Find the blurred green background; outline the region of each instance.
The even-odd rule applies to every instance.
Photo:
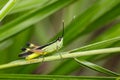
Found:
[[[64,46],[62,50],[60,51],[68,51],[72,50],[76,48],[80,48],[76,51],[82,51],[98,49],[114,47],[119,47],[120,45],[120,38],[119,40],[120,34],[120,0],[110,0],[112,1],[106,0],[17,0],[14,7],[11,10],[0,23],[0,64],[2,64],[19,59],[18,54],[21,52],[21,48],[24,47],[27,42],[30,42],[41,46],[42,45],[46,44],[53,40],[62,33],[62,20],[64,20],[65,28],[64,42]],[[40,74],[61,75],[97,75],[104,75],[106,74],[101,74],[97,71],[89,69],[85,67],[81,66],[72,59],[66,59],[68,60],[63,60],[33,64],[22,66],[5,69],[0,70],[1,74],[5,73],[24,74]],[[108,69],[119,73],[120,71],[120,55],[118,54],[108,54],[106,55],[100,55],[90,56],[80,57],[82,58],[104,67]],[[104,41],[107,40],[111,40],[104,43],[88,47],[82,49],[79,47],[81,47],[98,42]],[[0,0],[0,9],[4,8],[3,7],[9,0]]]

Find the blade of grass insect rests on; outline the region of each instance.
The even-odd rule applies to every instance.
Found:
[[[72,39],[77,39],[77,37],[79,37],[83,31],[85,31],[88,27],[88,25],[95,21],[96,20],[107,12],[109,11],[113,8],[120,3],[120,1],[115,1],[109,2],[111,1],[107,0],[102,1],[104,0],[100,0],[98,1],[92,6],[88,9],[82,14],[77,17],[76,18],[71,24],[69,24],[65,31],[66,31],[65,35],[65,39],[66,38],[64,42],[65,44],[65,46],[72,42]],[[88,28],[92,28],[92,26],[91,26]],[[75,33],[73,34],[71,35],[71,33]],[[69,36],[70,34],[71,36]],[[104,8],[105,7],[107,8]]]
[[[85,60],[80,60],[76,58],[74,58],[75,61],[79,63],[79,64],[94,70],[108,75],[113,76],[119,76],[120,74],[113,72],[107,69],[97,65],[93,63],[89,62]]]
[[[19,1],[9,14],[13,14],[19,12],[31,10],[39,7],[39,8],[42,7],[47,4],[50,4],[57,1],[58,0],[19,0]]]
[[[38,9],[34,11],[31,11],[31,12],[19,17],[19,18],[16,19],[0,28],[0,42],[10,37],[23,30],[29,27],[31,26],[29,25],[31,25],[38,22],[39,21],[55,12],[60,9],[66,6],[75,1],[77,0],[68,0],[70,1],[66,0],[61,0],[59,1],[58,1],[41,9],[40,10]],[[7,34],[9,35],[6,35]]]
[[[53,79],[57,80],[61,79],[59,80],[114,80],[118,78],[119,77],[112,77],[98,76],[71,76],[57,75],[39,75],[25,74],[0,74],[0,78],[5,79],[30,79],[34,80],[32,79],[37,80],[44,80],[45,79],[50,80],[48,79],[52,80],[50,79],[54,80]]]
[[[9,0],[5,6],[0,10],[0,21],[6,16],[8,12],[12,9],[15,4],[17,0]]]
[[[120,9],[120,7],[119,9],[120,5],[116,5],[116,7],[115,7],[111,10],[109,11],[105,14],[99,18],[91,24],[90,25],[94,27],[94,26],[97,27],[100,25],[102,26],[106,24],[107,22],[111,21],[116,18],[120,15],[119,13]],[[60,65],[60,66],[56,67],[56,69],[55,69],[51,72],[49,73],[53,74],[51,73],[55,74],[57,73],[60,74],[58,73],[63,74],[67,74],[71,72],[77,68],[78,67],[73,66],[75,65],[74,62],[75,61],[70,61],[66,62]],[[111,45],[109,44],[112,44],[120,40],[119,38],[114,38],[112,41],[112,38],[109,42],[109,39],[107,43],[107,41],[103,42],[105,41],[101,42],[96,43],[98,44],[93,44],[92,46],[92,43],[89,47],[89,45],[84,47],[82,47],[71,51],[81,51],[86,50],[97,49],[107,47]],[[61,65],[64,65],[64,67],[71,66],[71,68],[70,69],[66,68],[68,69],[61,68],[63,67]],[[87,30],[86,28],[86,32],[85,30],[84,34],[83,33],[80,35],[83,35],[89,32],[87,32]],[[66,36],[67,30],[67,29],[65,29],[65,34]],[[64,37],[66,41],[66,38],[69,38],[65,36],[66,37]],[[76,23],[81,23],[77,21],[76,21]],[[74,41],[76,39],[70,39]],[[72,29],[73,28],[75,27],[71,27],[71,31]],[[74,32],[75,35],[77,33],[75,32]],[[71,36],[73,33],[70,34]],[[99,25],[96,24],[97,22],[98,24]],[[73,63],[73,65],[70,64]],[[75,25],[70,25],[73,26]],[[105,4],[104,6],[106,6]],[[113,32],[115,32],[114,30]],[[70,35],[69,37],[71,37]],[[104,37],[106,37],[105,35]],[[111,13],[113,14],[110,14]],[[93,30],[94,32],[94,29]]]
[[[87,56],[101,54],[101,55],[104,54],[116,53],[120,52],[120,47],[116,47],[114,48],[108,48],[104,49],[92,50],[88,51],[76,52],[70,54],[69,52],[63,52],[61,53],[62,55],[63,60],[64,59],[76,57],[77,58],[78,57]],[[43,61],[43,58],[35,58],[37,59],[32,59],[32,63],[31,61],[24,60],[26,59],[17,60],[4,64],[0,65],[0,69],[3,69],[12,67],[26,65],[35,63],[39,63]],[[60,60],[61,58],[61,56],[59,55],[52,55],[54,56],[49,56],[44,58],[44,61],[51,61]]]

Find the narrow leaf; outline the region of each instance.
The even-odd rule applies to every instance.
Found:
[[[107,69],[97,65],[93,63],[89,62],[85,60],[80,60],[76,58],[74,58],[76,62],[80,63],[79,64],[89,68],[97,71],[111,76],[119,76],[120,74],[113,72]]]
[[[0,21],[6,16],[8,12],[12,9],[16,2],[16,0],[9,0],[5,6],[0,10]]]
[[[28,13],[22,16],[21,16],[18,18],[7,24],[0,28],[0,42],[12,36],[25,29],[29,27],[30,27],[30,25],[34,24],[46,17],[50,15],[60,9],[64,7],[74,1],[75,0],[66,0],[68,1],[64,0],[59,0],[61,1],[58,1],[41,9],[42,8],[35,10],[31,11]]]
[[[49,56],[44,58],[44,61],[47,61],[60,60],[62,56],[63,59],[70,58],[78,57],[85,56],[93,55],[102,54],[106,54],[104,53],[108,54],[111,53],[120,52],[120,47],[115,47],[117,48],[110,48],[95,50],[87,51],[79,52],[75,52],[70,54],[69,52],[65,52],[61,53],[63,55],[59,56],[61,55],[57,55]],[[24,59],[18,60],[13,61],[5,64],[0,65],[0,69],[2,69],[12,67],[24,65],[36,63],[41,62],[43,62],[43,59],[42,58],[38,58],[36,59],[32,59],[32,61],[28,61]]]
[[[57,79],[64,80],[79,80],[77,79],[82,80],[114,80],[118,77],[108,77],[100,76],[102,77],[96,76],[71,76],[57,75],[39,75],[25,74],[0,74],[0,78],[3,79],[24,79],[37,80],[41,80],[39,79],[44,80],[45,79],[50,80],[48,79],[52,80],[50,79],[54,80],[52,79],[59,80]]]

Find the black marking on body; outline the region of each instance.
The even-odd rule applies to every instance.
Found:
[[[41,46],[36,49],[42,49],[47,46],[48,46],[58,41],[62,41],[61,40],[64,36],[64,21],[63,23],[63,31],[61,36],[59,37],[54,41],[42,46]]]
[[[34,49],[32,48],[36,49],[36,50],[39,49],[43,49],[43,48],[48,46],[58,41],[60,42],[62,39],[64,35],[64,21],[63,23],[63,32],[61,36],[56,39],[56,40],[49,43],[45,45],[41,46],[37,48],[33,48],[35,47],[30,48],[30,43],[28,43],[25,45],[31,49]],[[21,54],[17,55],[20,57],[25,57],[33,53],[32,51],[29,51],[25,52]],[[23,51],[24,51],[28,50],[25,48],[20,49]]]
[[[25,48],[21,48],[22,51],[25,51],[27,49]]]
[[[18,55],[20,57],[25,57],[33,53],[34,52],[29,51]]]
[[[39,47],[36,49],[43,49],[43,48],[52,44],[58,41],[61,41],[62,38],[60,37],[59,36],[56,40],[45,45]]]

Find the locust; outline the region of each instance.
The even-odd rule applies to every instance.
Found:
[[[48,55],[56,51],[57,51],[63,47],[63,43],[64,29],[64,22],[63,25],[63,29],[62,36],[57,38],[57,39],[49,43],[42,46],[39,46],[31,43],[27,43],[26,46],[28,47],[20,49],[22,50],[22,54],[21,52],[18,56],[22,58],[25,58],[27,60],[31,60],[35,58],[39,57],[43,56],[42,57],[46,55]]]

